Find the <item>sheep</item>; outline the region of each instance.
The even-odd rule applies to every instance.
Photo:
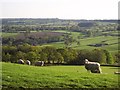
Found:
[[[85,60],[85,67],[87,70],[88,72],[89,70],[93,73],[103,73],[101,71],[100,64],[96,62],[91,62],[86,59]]]
[[[44,66],[44,61],[40,61],[42,62],[42,65],[40,66]]]
[[[44,61],[37,61],[36,63],[35,61],[35,66],[44,66]]]
[[[18,64],[24,64],[24,61],[21,59],[19,59],[18,62]]]
[[[120,72],[114,72],[114,74],[120,74]]]
[[[31,63],[28,59],[26,62],[27,65],[31,65]]]

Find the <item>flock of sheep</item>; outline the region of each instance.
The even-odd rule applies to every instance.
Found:
[[[26,62],[24,60],[20,59],[18,60],[18,64],[25,64],[26,63],[27,65],[31,65],[31,62],[28,60],[26,60]],[[35,61],[35,66],[44,66],[44,61],[37,61],[36,63]]]
[[[87,71],[91,71],[93,73],[102,73],[100,66],[100,64],[96,62],[91,62],[87,60],[89,59],[85,59],[84,65],[85,63],[85,69],[86,67]],[[35,61],[35,66],[44,66],[44,61],[37,61],[36,63]],[[21,59],[19,59],[18,62],[20,64],[25,64],[25,62]],[[28,60],[26,60],[26,64],[29,65],[31,65],[31,62]]]

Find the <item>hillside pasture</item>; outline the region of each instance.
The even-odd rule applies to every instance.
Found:
[[[20,33],[22,34],[14,33],[2,33],[3,38],[4,37],[8,37],[15,36],[16,40],[19,39],[23,39],[23,40],[27,38],[27,37],[31,39],[30,40],[34,39],[35,42],[35,38],[39,39],[36,41],[39,41],[40,39],[44,39],[46,40],[49,36],[49,38],[56,37],[54,38],[59,37],[60,37],[59,39],[62,39],[64,34],[67,33],[71,34],[72,37],[80,42],[80,45],[77,45],[74,41],[71,46],[71,47],[77,49],[88,49],[90,50],[98,48],[106,49],[111,52],[113,52],[113,53],[118,51],[118,46],[119,42],[118,41],[118,37],[116,36],[105,36],[89,37],[84,37],[84,34],[83,34],[79,32],[72,32],[60,30],[56,30],[58,31],[50,32],[32,32],[29,34],[28,35],[26,34]],[[58,43],[55,39],[54,42],[41,44],[44,46],[45,45],[55,46],[57,48],[61,48],[65,47],[65,45],[63,41],[59,40],[58,41]],[[103,44],[101,43],[109,44],[104,46],[99,47],[89,46],[91,44]],[[79,36],[80,36],[80,39],[76,38]],[[52,38],[51,40],[53,40]]]
[[[118,74],[114,74],[114,72],[118,71],[118,67],[101,66],[103,74],[99,74],[87,72],[84,66],[42,66],[44,67],[32,66],[22,65],[10,63],[6,63],[2,62],[2,87],[4,88],[8,88],[12,87],[17,88],[119,88],[118,81]]]
[[[96,37],[88,37],[80,39],[77,40],[80,41],[80,45],[75,44],[77,43],[72,43],[72,47],[76,49],[85,49],[92,50],[97,48],[98,49],[105,49],[111,52],[113,52],[113,53],[118,51],[119,50],[118,47],[119,42],[118,41],[118,37],[114,36],[100,36]],[[54,46],[58,48],[60,48],[65,47],[64,42],[56,42],[52,43],[49,43],[49,45]],[[104,43],[109,44],[104,46],[99,47],[89,46],[89,44],[101,44]],[[74,34],[72,34],[75,39],[79,34],[80,33],[75,32],[78,34],[76,34],[72,32]],[[82,38],[82,35],[81,36]]]

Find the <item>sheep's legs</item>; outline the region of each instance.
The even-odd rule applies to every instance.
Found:
[[[99,68],[99,73],[102,73],[102,71],[100,67]]]

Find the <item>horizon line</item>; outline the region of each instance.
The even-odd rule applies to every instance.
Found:
[[[68,20],[120,20],[120,19],[81,19],[83,18],[79,19],[75,18],[76,19],[72,18],[68,18],[70,19],[66,18],[55,18],[57,17],[53,18],[47,17],[49,18],[45,17],[47,18],[37,17],[0,17],[0,19],[55,19]]]

